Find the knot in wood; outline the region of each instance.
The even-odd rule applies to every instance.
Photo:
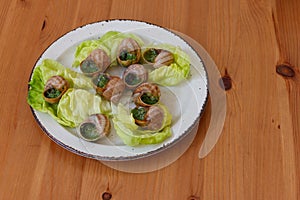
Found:
[[[227,90],[231,89],[232,87],[232,81],[230,76],[228,75],[224,75],[224,76],[220,78],[219,83],[222,89]]]
[[[105,200],[110,200],[112,198],[112,194],[109,192],[104,192],[102,195],[102,199]]]
[[[280,64],[276,66],[276,73],[282,76],[290,78],[295,76],[295,72],[290,65],[286,64]]]
[[[192,195],[187,199],[190,200],[200,200],[200,197],[199,197]]]

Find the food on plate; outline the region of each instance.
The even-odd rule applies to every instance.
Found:
[[[97,39],[92,39],[86,40],[79,44],[76,49],[74,56],[75,57],[74,61],[72,65],[74,67],[78,67],[83,60],[94,50],[98,48],[103,49],[111,59],[111,66],[115,66],[118,64],[116,59],[117,57],[119,45],[124,38],[131,38],[135,40],[138,44],[139,46],[143,46],[144,44],[143,40],[138,36],[136,34],[128,33],[124,33],[116,31],[109,31]]]
[[[120,59],[120,63],[127,67],[131,61],[122,61],[119,57],[121,52],[118,50],[122,46],[121,43],[122,42],[129,44],[128,39],[129,38],[136,42],[141,49],[145,49],[146,52],[149,49],[155,49],[164,52],[156,59],[160,61],[153,68],[149,73],[149,81],[163,86],[174,86],[188,79],[190,74],[190,59],[187,53],[183,51],[180,47],[168,44],[150,44],[146,45],[139,35],[131,33],[124,33],[116,31],[109,31],[103,35],[98,39],[94,39],[86,40],[79,44],[77,47],[74,55],[75,59],[72,66],[75,67],[79,66],[82,61],[95,49],[100,48],[104,50],[110,57],[111,61],[111,67],[118,65],[117,59]],[[126,52],[123,52],[121,58],[126,59]],[[145,59],[140,58],[138,63],[142,64],[143,59],[145,63]],[[173,56],[173,62],[171,63],[172,60],[170,54]],[[131,53],[127,56],[132,58]],[[167,62],[162,60],[166,58]],[[142,57],[141,53],[137,54]],[[131,49],[135,49],[132,45]],[[150,57],[156,57],[154,56],[149,56]],[[138,53],[136,51],[134,54]]]
[[[162,49],[169,52],[173,55],[174,61],[171,63],[167,65],[162,65],[157,68],[153,70],[149,73],[149,81],[164,86],[175,86],[185,81],[189,78],[190,74],[190,59],[188,55],[179,47],[168,44],[160,44],[156,45],[152,45],[145,48],[147,49],[149,48]]]
[[[104,50],[98,48],[98,49],[93,50],[86,59],[83,60],[80,64],[80,68],[83,73],[84,74],[88,76],[93,76],[100,73],[104,72],[110,64],[110,58]]]
[[[104,91],[106,88],[107,84],[111,78],[109,74],[105,73],[101,73],[97,75],[92,78],[93,87],[94,87],[97,94],[102,95]]]
[[[62,126],[76,129],[79,136],[88,141],[95,141],[108,135],[112,127],[126,145],[134,146],[142,144],[157,144],[172,136],[171,126],[173,117],[161,100],[161,94],[160,87],[169,86],[175,86],[188,79],[190,74],[190,57],[179,47],[168,44],[151,44],[146,45],[139,35],[131,33],[123,33],[116,31],[109,31],[99,38],[86,40],[80,43],[75,50],[72,66],[64,66],[55,60],[45,59],[34,69],[29,85],[27,101],[31,107],[39,111],[47,113]]]
[[[60,76],[64,78],[68,83],[70,88],[92,89],[93,87],[91,80],[87,77],[82,74],[65,67],[57,61],[49,59],[44,59],[33,71],[29,85],[29,89],[27,99],[28,104],[33,108],[39,111],[48,113],[52,116],[56,116],[57,104],[50,104],[46,102],[43,96],[44,89],[47,81],[53,76]]]
[[[146,114],[149,109],[148,107],[135,107],[135,108],[131,110],[131,112],[136,124],[142,127],[145,127],[147,125],[147,121]]]
[[[59,121],[62,125],[73,128],[77,127],[81,123],[89,116],[93,114],[104,114],[110,116],[111,114],[111,103],[97,95],[94,94],[89,91],[82,89],[70,88],[62,97],[59,102],[57,106],[57,110],[56,114],[59,119]]]
[[[106,115],[102,114],[94,114],[90,116],[79,125],[77,129],[78,135],[83,139],[87,141],[96,141],[106,136],[110,133],[111,126],[109,118]]]
[[[69,87],[69,83],[61,76],[55,75],[48,79],[48,81],[46,82],[43,94],[43,96],[46,102],[53,104],[53,103],[57,103],[65,92],[66,92]]]
[[[133,101],[134,101],[136,105],[143,106],[147,107],[148,106],[154,105],[158,103],[160,98],[161,94],[159,87],[156,84],[147,82],[138,86],[133,92]]]
[[[117,112],[112,119],[116,132],[126,145],[133,146],[144,144],[156,144],[161,142],[168,138],[172,135],[171,126],[172,120],[172,116],[168,110],[167,107],[161,104],[155,105],[162,109],[164,116],[161,122],[161,128],[158,130],[153,130],[145,129],[136,124],[132,114],[129,109],[122,104],[118,104],[117,108]]]
[[[93,87],[91,79],[80,73],[73,71],[54,60],[49,59],[45,59],[34,69],[29,85],[29,89],[27,99],[28,104],[34,109],[41,112],[47,113],[60,124],[64,126],[74,128],[86,118],[89,114],[100,113],[109,114],[111,111],[111,106],[109,102],[96,95],[89,92]],[[58,103],[50,103],[46,102],[43,96],[46,83],[52,76],[61,76],[68,82],[69,88],[61,97]]]
[[[148,48],[150,49],[146,49],[143,53],[142,56],[145,63],[150,64],[155,68],[158,68],[162,66],[167,66],[174,62],[174,57],[172,53],[166,50],[153,48]]]
[[[151,106],[149,107],[135,107],[135,108],[131,110],[132,115],[135,120],[135,123],[140,126],[148,130],[151,130],[156,131],[161,130],[163,124],[163,120],[165,116],[164,111],[160,106]]]
[[[124,38],[119,45],[117,52],[117,60],[120,65],[124,67],[127,67],[133,64],[135,64],[139,62],[141,57],[141,48],[137,42],[134,39],[130,38]]]
[[[130,65],[124,72],[122,77],[124,82],[127,87],[127,88],[132,89],[136,88],[136,87],[142,83],[147,81],[148,77],[148,72],[143,65],[139,64],[132,64],[134,65]]]
[[[97,93],[98,94],[104,97],[105,99],[110,101],[114,103],[118,103],[118,102],[122,96],[123,93],[125,89],[125,85],[123,81],[120,77],[116,76],[109,76],[111,75],[104,73],[102,73],[98,75],[94,77],[93,77],[92,81]]]

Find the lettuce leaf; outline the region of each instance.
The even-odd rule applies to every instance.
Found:
[[[58,110],[59,104],[51,104],[46,102],[43,97],[43,93],[45,85],[47,81],[51,76],[55,75],[59,75],[65,78],[69,82],[70,88],[79,88],[88,90],[93,88],[91,80],[82,74],[71,70],[71,69],[65,67],[56,61],[49,59],[44,59],[42,63],[35,68],[33,72],[31,80],[29,83],[29,89],[27,97],[27,102],[32,108],[42,112],[48,113],[50,115],[58,122],[63,125],[72,127],[80,120],[74,120],[64,119],[61,113],[58,117]],[[98,102],[91,105],[94,105],[95,112],[101,109],[105,111],[109,110],[108,106],[104,103],[103,107],[98,109],[97,105],[100,103],[99,101],[96,96],[92,94],[90,95],[84,92],[81,92],[83,97],[86,97],[83,95],[90,96],[88,101],[92,101],[94,97],[95,98],[94,102]],[[64,106],[60,106],[60,110],[62,110]],[[73,97],[79,98],[79,95]]]
[[[98,40],[87,40],[79,44],[79,46],[77,46],[74,56],[75,58],[72,65],[74,67],[78,67],[83,60],[94,50],[98,48],[100,48],[104,50],[107,54],[109,57],[110,55],[110,50],[105,46],[98,42]]]
[[[69,83],[71,88],[72,87],[89,89],[93,87],[91,80],[79,73],[73,71],[65,67],[56,61],[49,59],[44,59],[42,63],[35,68],[33,72],[31,80],[29,83],[29,89],[27,99],[28,104],[33,108],[42,112],[48,112],[52,117],[54,112],[55,113],[57,106],[56,104],[49,104],[43,100],[43,93],[44,87],[47,81],[51,76],[56,75],[60,75],[64,77]]]
[[[149,73],[149,81],[165,86],[172,86],[176,85],[185,80],[189,77],[190,73],[190,59],[188,55],[179,47],[174,46],[167,44],[162,44],[158,45],[152,46],[146,48],[159,48],[167,50],[173,53],[174,59],[174,63],[168,66],[163,66],[154,70]]]
[[[116,132],[126,145],[132,146],[136,146],[142,144],[155,144],[159,143],[163,141],[172,135],[171,127],[172,116],[168,111],[166,107],[160,104],[159,106],[164,110],[165,116],[163,123],[163,127],[161,130],[157,131],[143,130],[141,129],[135,124],[133,116],[130,114],[129,109],[127,109],[124,105],[120,104],[119,104],[117,109],[118,111],[116,115],[112,119]]]
[[[68,68],[67,68],[60,63],[54,60],[50,59],[44,59],[40,65],[36,67],[33,73],[33,77],[37,77],[39,82],[41,83],[38,85],[43,87],[44,90],[44,86],[50,77],[55,75],[59,75],[63,77],[69,82],[70,86],[71,87],[87,89],[92,89],[93,87],[91,79],[85,76],[81,73],[76,72]],[[31,86],[33,85],[32,81],[28,84]],[[37,82],[34,83],[37,84]]]
[[[109,31],[102,36],[98,39],[92,40],[88,40],[84,41],[77,46],[75,53],[75,59],[72,65],[74,67],[78,67],[83,60],[94,50],[98,48],[100,48],[104,50],[110,57],[112,62],[112,65],[116,65],[117,50],[118,46],[123,39],[127,38],[131,38],[137,41],[140,46],[144,44],[141,38],[134,34],[130,33],[124,33],[116,31]]]
[[[59,118],[58,122],[65,126],[72,127],[76,127],[90,115],[100,113],[108,115],[112,112],[111,111],[110,102],[101,99],[101,97],[82,89],[77,89],[71,88],[63,95],[58,104],[57,111],[57,117]]]

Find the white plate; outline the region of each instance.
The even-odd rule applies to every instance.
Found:
[[[112,132],[108,138],[94,142],[88,142],[83,140],[76,136],[75,130],[66,128],[60,125],[51,117],[47,114],[31,109],[36,120],[45,133],[55,142],[66,149],[72,152],[83,156],[100,160],[112,161],[123,160],[131,160],[146,157],[162,151],[175,144],[190,132],[199,122],[200,117],[206,105],[208,94],[208,81],[206,71],[202,60],[189,44],[180,37],[171,31],[167,29],[151,24],[145,22],[129,20],[107,20],[83,26],[67,33],[50,45],[40,57],[34,67],[38,66],[44,59],[48,58],[56,60],[65,66],[71,68],[74,58],[74,53],[77,45],[85,40],[99,38],[108,31],[116,31],[133,33],[141,37],[146,42],[166,43],[181,47],[191,58],[191,75],[188,80],[176,86],[170,87],[160,87],[162,91],[162,103],[166,105],[173,116],[172,123],[172,136],[160,144],[150,145],[145,145],[133,147],[124,145],[113,129]]]

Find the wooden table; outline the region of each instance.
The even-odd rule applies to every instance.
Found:
[[[1,63],[0,84],[1,88],[0,127],[1,132],[0,147],[0,199],[102,199],[103,192],[109,192],[113,199],[156,199],[173,200],[192,199],[196,200],[237,199],[261,200],[272,199],[292,200],[300,198],[300,74],[299,70],[300,60],[300,1],[296,0],[214,0],[210,1],[198,0],[183,1],[143,0],[138,1],[130,0],[121,1],[117,0],[79,1],[14,0],[0,2],[0,47]],[[110,168],[97,161],[76,155],[62,148],[50,140],[37,124],[26,101],[28,80],[35,62],[45,49],[60,36],[81,25],[102,20],[120,18],[146,21],[179,31],[191,37],[202,45],[214,60],[221,74],[230,77],[232,87],[226,91],[227,101],[227,114],[222,134],[217,144],[210,154],[203,159],[198,159],[198,153],[210,121],[211,108],[209,103],[200,123],[197,135],[191,146],[177,161],[163,169],[154,172],[138,174],[125,173]]]

